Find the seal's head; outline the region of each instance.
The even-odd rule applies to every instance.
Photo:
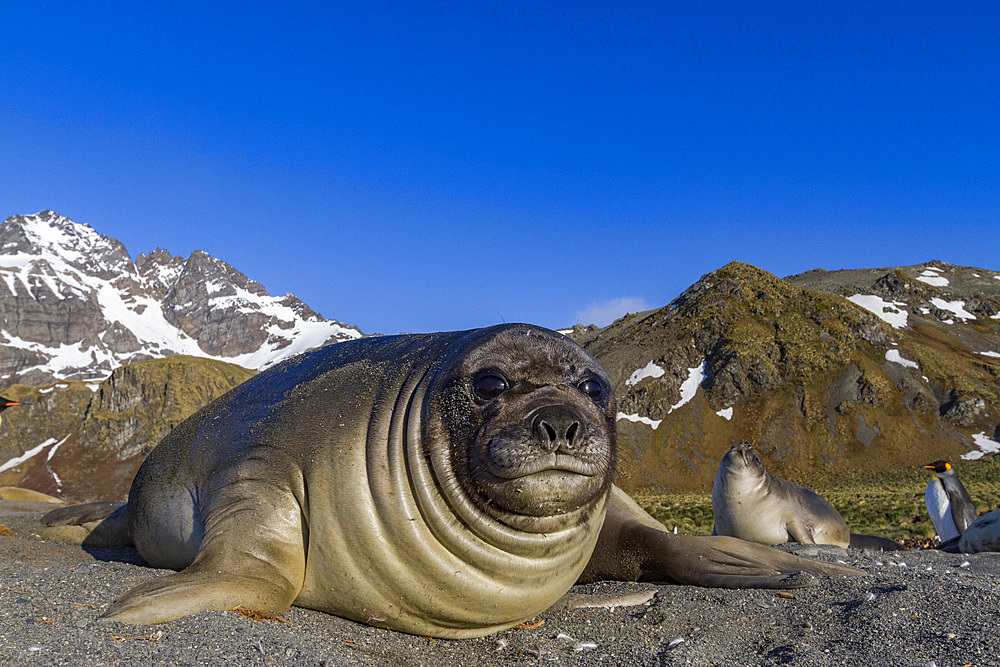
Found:
[[[722,466],[735,472],[738,472],[763,475],[765,471],[765,467],[754,451],[752,444],[745,442],[738,442],[733,444],[723,459]]]
[[[600,508],[611,487],[616,460],[615,437],[615,400],[609,379],[595,360],[578,344],[559,333],[529,325],[504,325],[468,333],[473,338],[456,346],[462,353],[449,355],[438,375],[439,400],[433,402],[426,423],[430,429],[446,431],[451,445],[450,460],[455,479],[477,508],[504,523],[527,532],[546,532],[555,526],[589,519],[595,508]]]
[[[715,491],[742,492],[757,488],[766,483],[768,477],[768,473],[763,463],[754,451],[753,446],[747,442],[736,442],[730,448],[722,460],[717,474]]]

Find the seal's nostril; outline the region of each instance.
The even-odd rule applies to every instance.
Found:
[[[545,435],[547,436],[549,441],[554,441],[557,439],[557,435],[553,427],[547,423],[543,421],[540,425],[544,431]]]
[[[573,443],[575,439],[579,426],[579,422],[573,422],[569,427],[566,432],[566,439],[568,443]]]

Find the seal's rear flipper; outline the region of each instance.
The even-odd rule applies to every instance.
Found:
[[[579,581],[583,583],[605,579],[621,580],[660,581],[720,588],[797,588],[814,585],[816,575],[862,575],[864,571],[844,564],[805,559],[768,547],[735,538],[722,536],[700,537],[671,534],[618,488],[614,486],[609,500],[606,519],[593,554]]]
[[[127,522],[127,507],[125,503],[117,502],[96,502],[56,509],[43,515],[40,520],[45,527],[39,531],[41,537],[52,540],[65,541],[99,547],[132,546],[132,540]]]
[[[943,542],[936,547],[938,549],[950,553],[960,553],[959,543],[961,539],[961,535],[960,535],[947,541]]]
[[[882,537],[862,534],[851,533],[849,548],[854,549],[864,549],[888,551],[902,550],[906,550],[906,547],[894,540]]]

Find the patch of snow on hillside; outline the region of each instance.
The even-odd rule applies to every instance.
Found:
[[[67,435],[61,440],[53,445],[49,451],[47,456],[46,461],[50,461],[58,448],[71,436]]]
[[[111,324],[118,322],[133,333],[140,342],[161,346],[176,353],[200,356],[206,356],[195,340],[168,322],[163,313],[161,305],[157,300],[146,297],[135,297],[135,305],[126,304],[122,299],[120,292],[106,283],[99,283],[94,285],[104,318]]]
[[[876,295],[857,294],[846,298],[850,301],[874,314],[894,328],[901,328],[906,326],[907,322],[907,311],[900,309],[908,304],[899,302],[888,302]]]
[[[658,378],[665,374],[665,370],[652,361],[650,361],[646,366],[633,372],[631,376],[626,381],[626,385],[631,386],[635,385],[643,379],[647,378],[647,377]]]
[[[223,361],[254,369],[263,370],[289,357],[322,345],[335,336],[353,339],[361,337],[360,332],[329,321],[299,320],[293,329],[282,329],[275,324],[268,327],[269,340],[256,351],[231,357],[210,357]],[[199,352],[196,356],[208,356],[203,352]],[[284,344],[288,338],[292,339],[290,344]],[[284,339],[276,340],[275,335],[279,335]]]
[[[7,470],[21,464],[37,455],[57,442],[55,438],[49,438],[42,443],[16,457],[12,458],[0,466],[0,472]]]
[[[986,351],[982,352],[978,352],[978,354],[985,356],[992,357],[1000,357],[1000,353],[993,351]]]
[[[637,423],[643,423],[651,426],[655,431],[663,420],[653,420],[647,417],[642,417],[636,414],[627,414],[621,412],[617,413],[617,420],[625,419]]]
[[[112,361],[112,354],[93,348],[84,349],[81,345],[63,344],[56,346],[47,346],[41,343],[25,340],[18,337],[9,335],[8,345],[37,353],[49,359],[45,363],[22,368],[21,372],[37,369],[48,372],[58,376],[70,371],[77,370],[99,364],[103,361]]]
[[[566,336],[569,336],[573,331],[572,327],[569,329],[563,329],[557,330],[557,332]]]
[[[681,398],[679,402],[671,407],[668,414],[679,408],[693,399],[696,394],[698,388],[705,379],[705,361],[703,360],[698,366],[688,369],[689,373],[688,377],[682,384],[680,388]]]
[[[975,320],[976,316],[964,309],[966,302],[958,300],[949,302],[936,297],[929,300],[936,308],[954,313],[958,317],[964,320]]]
[[[909,368],[920,369],[917,363],[902,357],[898,349],[891,349],[886,352],[885,356],[886,360]]]
[[[941,287],[949,285],[949,280],[939,274],[940,270],[936,267],[928,267],[915,279],[933,286]]]
[[[717,415],[727,420],[728,421],[732,419],[733,415],[733,407],[732,406],[716,412]]]
[[[961,455],[962,460],[976,460],[980,459],[987,454],[1000,452],[1000,443],[985,436],[985,431],[972,435],[975,444],[980,449],[971,451],[969,453]]]

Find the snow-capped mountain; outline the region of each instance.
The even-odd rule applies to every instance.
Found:
[[[11,216],[0,225],[0,384],[39,384],[56,380],[104,378],[117,366],[137,360],[183,354],[217,359],[260,370],[292,355],[331,342],[361,337],[358,329],[323,318],[290,293],[280,297],[269,296],[262,285],[250,279],[225,262],[198,250],[186,259],[159,249],[132,259],[120,242],[48,210],[35,215]]]

